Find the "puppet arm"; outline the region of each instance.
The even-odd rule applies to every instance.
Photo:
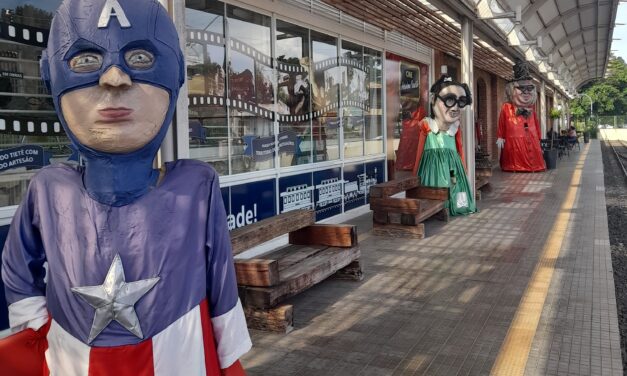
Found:
[[[467,168],[465,160],[465,156],[463,150],[463,145],[461,132],[462,131],[458,130],[455,135],[455,139],[457,151],[461,159],[464,169],[467,170]]]
[[[508,112],[507,106],[503,105],[501,109],[498,122],[497,135],[497,139],[496,143],[498,148],[501,149],[504,147],[506,134],[507,120],[507,110]]]
[[[207,226],[207,272],[207,283],[209,307],[214,336],[217,347],[217,354],[220,367],[226,375],[236,375],[245,373],[235,373],[241,366],[237,360],[252,348],[252,343],[250,339],[242,306],[238,295],[235,271],[225,209],[222,199],[217,174],[214,170],[213,180],[210,193]]]
[[[419,138],[418,146],[416,156],[416,158],[412,172],[413,176],[416,176],[418,172],[420,164],[426,141],[427,136],[430,131],[429,125],[426,121],[422,121],[420,125]]]
[[[536,130],[538,137],[539,140],[543,139],[542,138],[542,136],[540,124],[538,120],[537,114],[534,110],[533,114],[535,122]]]
[[[43,245],[39,231],[36,225],[39,221],[32,198],[36,185],[32,183],[14,217],[9,232],[2,256],[2,276],[5,286],[6,298],[9,305],[9,322],[12,332],[28,329],[38,330],[48,322],[48,316],[45,295],[45,285],[44,278],[46,272],[44,266],[46,259]]]
[[[33,205],[29,198],[33,185],[31,181],[31,187],[14,216],[2,256],[2,276],[5,286],[6,297],[9,304],[9,322],[11,335],[0,340],[0,363],[6,375],[42,375],[44,370],[44,353],[47,347],[46,335],[50,324],[44,292],[45,286],[44,279],[45,271],[44,267],[45,257],[43,246],[37,227],[34,223],[38,222],[33,215]]]

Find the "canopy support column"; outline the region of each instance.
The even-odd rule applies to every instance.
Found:
[[[546,85],[544,80],[541,80],[540,93],[540,116],[541,134],[541,138],[545,137],[547,130],[547,125],[546,121],[547,117],[546,92]]]
[[[466,106],[462,119],[461,127],[466,164],[468,180],[473,197],[475,197],[475,137],[474,114],[473,106]],[[461,30],[462,37],[461,44],[461,61],[462,65],[461,70],[461,82],[467,83],[470,88],[474,88],[473,57],[473,23],[471,19],[463,16]]]

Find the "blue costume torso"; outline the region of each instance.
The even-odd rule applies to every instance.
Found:
[[[9,304],[31,296],[45,294],[51,316],[68,332],[86,343],[94,315],[93,309],[70,291],[71,287],[101,285],[115,255],[120,254],[128,282],[159,276],[161,280],[135,305],[145,338],[150,337],[158,333],[195,306],[210,293],[210,310],[213,316],[219,316],[233,308],[238,300],[225,213],[215,171],[204,163],[187,160],[167,164],[167,171],[161,184],[133,203],[122,207],[114,207],[96,202],[86,192],[81,182],[81,170],[65,165],[55,165],[45,168],[33,178],[24,202],[16,214],[18,222],[32,226],[12,226],[6,246],[10,251],[5,260],[12,271],[4,276]],[[95,346],[117,346],[142,341],[113,321],[91,344]],[[40,277],[32,285],[23,283],[22,276],[33,272]],[[43,260],[48,262],[48,283],[43,291]],[[33,271],[22,270],[20,258],[28,258],[27,266]],[[28,245],[38,244],[34,249]]]

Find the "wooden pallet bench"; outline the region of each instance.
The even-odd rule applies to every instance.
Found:
[[[232,231],[231,241],[234,254],[238,254],[255,246],[288,233],[290,244],[253,259],[235,259],[235,266],[240,298],[244,307],[248,326],[255,329],[277,331],[287,333],[293,329],[293,305],[280,305],[284,300],[309,288],[335,274],[338,278],[358,280],[362,279],[361,267],[359,263],[360,252],[355,225],[315,224],[315,212],[311,210],[297,210],[275,216]]]
[[[372,186],[369,193],[370,207],[373,212],[373,235],[418,238],[424,238],[425,234],[423,221],[432,216],[448,222],[448,211],[445,207],[445,202],[448,198],[448,188],[434,188],[421,186],[418,177],[413,176],[400,178]],[[403,191],[405,192],[405,198],[391,197]]]
[[[492,175],[492,168],[481,168],[475,167],[475,187],[476,197],[479,201],[482,197],[482,193],[484,190],[489,192],[491,188],[490,185],[490,178]]]

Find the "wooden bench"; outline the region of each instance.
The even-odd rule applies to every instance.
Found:
[[[492,169],[489,167],[475,167],[475,196],[477,200],[481,200],[483,190],[490,191],[491,187],[490,186],[490,178],[492,175]]]
[[[412,176],[397,179],[372,186],[369,193],[370,207],[373,212],[373,235],[418,238],[424,238],[425,234],[423,221],[434,215],[437,219],[448,221],[448,211],[445,207],[445,202],[448,198],[448,188],[434,188],[421,186],[418,177]],[[404,191],[405,198],[390,197]]]
[[[311,210],[297,210],[275,216],[232,231],[231,240],[234,255],[238,254],[260,244],[289,233],[289,245],[277,249],[252,259],[235,259],[235,266],[240,298],[243,305],[249,327],[255,329],[288,332],[293,329],[293,305],[278,305],[283,301],[309,288],[334,274],[339,278],[357,280],[362,280],[362,271],[358,260],[360,256],[356,229],[354,225],[315,224],[315,212]]]

